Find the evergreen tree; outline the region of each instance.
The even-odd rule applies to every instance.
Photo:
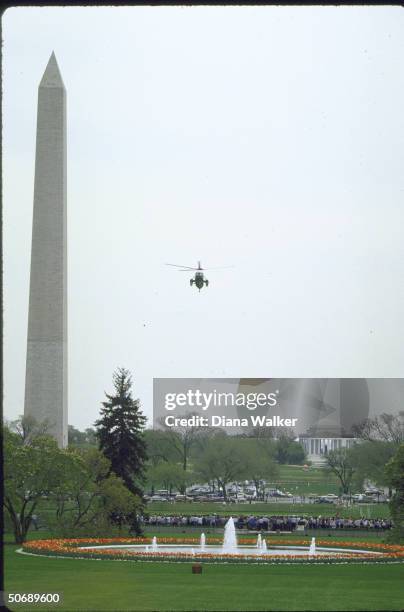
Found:
[[[111,471],[121,478],[129,490],[140,497],[144,494],[142,490],[145,479],[144,471],[147,458],[146,445],[143,432],[146,418],[141,412],[139,400],[134,400],[131,393],[132,381],[129,371],[120,367],[113,375],[114,395],[105,394],[108,400],[102,403],[101,418],[95,422],[96,434],[100,449],[111,463]]]

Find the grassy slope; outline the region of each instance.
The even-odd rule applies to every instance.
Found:
[[[311,493],[319,495],[331,494],[338,494],[339,490],[339,486],[337,478],[332,474],[328,474],[322,469],[311,467],[305,470],[303,466],[299,466],[279,465],[279,478],[274,483],[279,489],[284,490],[297,495],[307,495]]]
[[[202,575],[192,575],[190,564],[168,564],[103,561],[66,560],[24,556],[15,553],[16,546],[6,545],[6,588],[8,592],[64,592],[64,603],[51,609],[70,610],[145,610],[221,610],[225,611],[254,610],[401,610],[403,602],[402,587],[404,577],[404,565],[330,566],[252,566],[208,565],[204,566]],[[29,606],[19,605],[12,608],[29,610]]]

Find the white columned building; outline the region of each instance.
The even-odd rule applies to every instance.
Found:
[[[359,439],[352,436],[333,436],[325,434],[324,435],[300,434],[298,440],[303,446],[308,456],[308,460],[315,464],[325,463],[325,456],[331,451],[343,448],[351,448]]]

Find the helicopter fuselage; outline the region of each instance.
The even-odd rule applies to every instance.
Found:
[[[199,271],[195,273],[195,277],[191,279],[190,278],[190,283],[191,287],[194,283],[200,292],[204,285],[208,286],[209,282],[208,280],[204,278],[203,272],[199,272]]]

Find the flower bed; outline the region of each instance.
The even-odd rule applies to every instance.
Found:
[[[192,555],[182,551],[175,552],[128,550],[117,548],[81,549],[88,546],[150,545],[150,538],[139,537],[135,538],[102,538],[37,540],[24,543],[23,551],[34,554],[48,556],[119,560],[173,562],[189,562],[264,563],[269,564],[290,563],[367,563],[404,562],[404,546],[365,542],[357,542],[347,541],[335,543],[336,552],[309,557],[307,549],[310,542],[306,540],[269,539],[268,548],[279,546],[305,547],[301,554],[265,555],[257,555],[202,552],[196,549]],[[161,537],[158,544],[187,545],[199,546],[199,538],[179,538]],[[252,538],[239,538],[238,545],[254,545],[257,541]],[[207,538],[206,545],[221,545],[222,538]],[[330,540],[317,540],[316,546],[330,548]],[[351,552],[359,548],[370,552]],[[343,551],[344,548],[352,550]]]

